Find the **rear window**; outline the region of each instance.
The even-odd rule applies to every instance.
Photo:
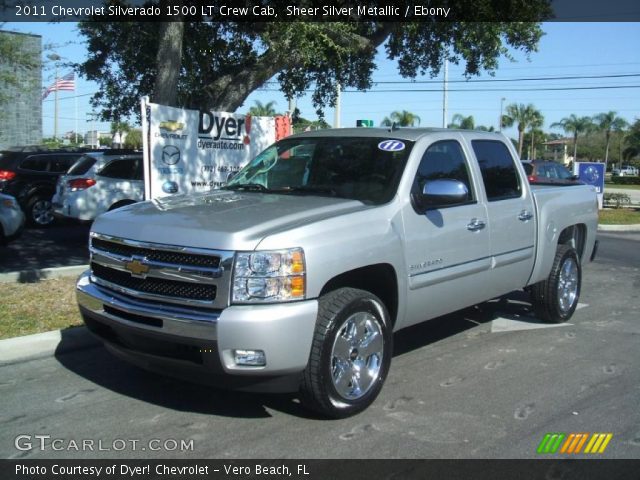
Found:
[[[141,158],[128,158],[124,159],[113,160],[109,163],[99,172],[97,174],[104,177],[131,180],[142,180],[142,163]]]
[[[506,145],[500,141],[490,140],[472,140],[472,146],[480,167],[487,197],[490,202],[520,197],[521,195],[521,188],[518,175],[515,166],[514,161]]]
[[[28,170],[38,172],[46,172],[48,168],[48,157],[40,155],[36,155],[27,158],[22,161],[20,165],[20,169],[24,170]]]
[[[83,156],[75,162],[67,172],[68,175],[83,175],[87,173],[92,166],[96,163],[96,159],[92,157],[88,156]]]
[[[63,173],[67,172],[74,162],[78,157],[78,155],[62,155],[58,156],[50,156],[50,172],[57,173]]]

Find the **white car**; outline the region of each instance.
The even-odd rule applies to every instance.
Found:
[[[85,154],[70,168],[66,175],[61,176],[58,180],[53,201],[54,212],[57,216],[84,221],[94,220],[98,215],[111,210],[140,201],[144,199],[143,158],[141,153],[118,155],[109,155],[100,152]]]
[[[14,197],[0,193],[0,245],[3,245],[18,237],[22,231],[25,221],[25,217],[18,203]]]

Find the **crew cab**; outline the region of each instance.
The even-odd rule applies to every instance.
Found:
[[[77,280],[77,299],[86,325],[116,355],[153,371],[244,390],[297,391],[304,404],[328,417],[345,417],[363,410],[377,398],[390,369],[395,331],[523,288],[529,292],[537,317],[548,322],[564,322],[574,314],[580,293],[582,265],[596,254],[597,204],[595,189],[587,185],[531,186],[511,142],[499,133],[434,129],[391,129],[339,129],[301,133],[278,141],[249,162],[224,188],[202,194],[167,196],[127,206],[97,217],[90,232],[91,268]]]

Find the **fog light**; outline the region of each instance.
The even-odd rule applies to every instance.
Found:
[[[234,350],[234,360],[237,365],[254,366],[266,366],[266,357],[264,351],[260,350]]]

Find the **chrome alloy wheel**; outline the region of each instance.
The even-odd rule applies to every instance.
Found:
[[[348,317],[339,329],[333,344],[331,352],[331,375],[333,384],[338,394],[346,400],[356,400],[365,395],[375,383],[379,376],[383,360],[384,350],[384,342],[381,325],[375,316],[367,312],[358,312]]]
[[[578,266],[573,258],[567,258],[563,264],[559,273],[557,290],[559,307],[563,312],[568,312],[572,307],[577,299],[578,287]]]
[[[52,209],[52,205],[51,201],[47,200],[38,200],[33,204],[32,209],[32,217],[34,222],[39,225],[47,225],[51,223],[54,219]]]

